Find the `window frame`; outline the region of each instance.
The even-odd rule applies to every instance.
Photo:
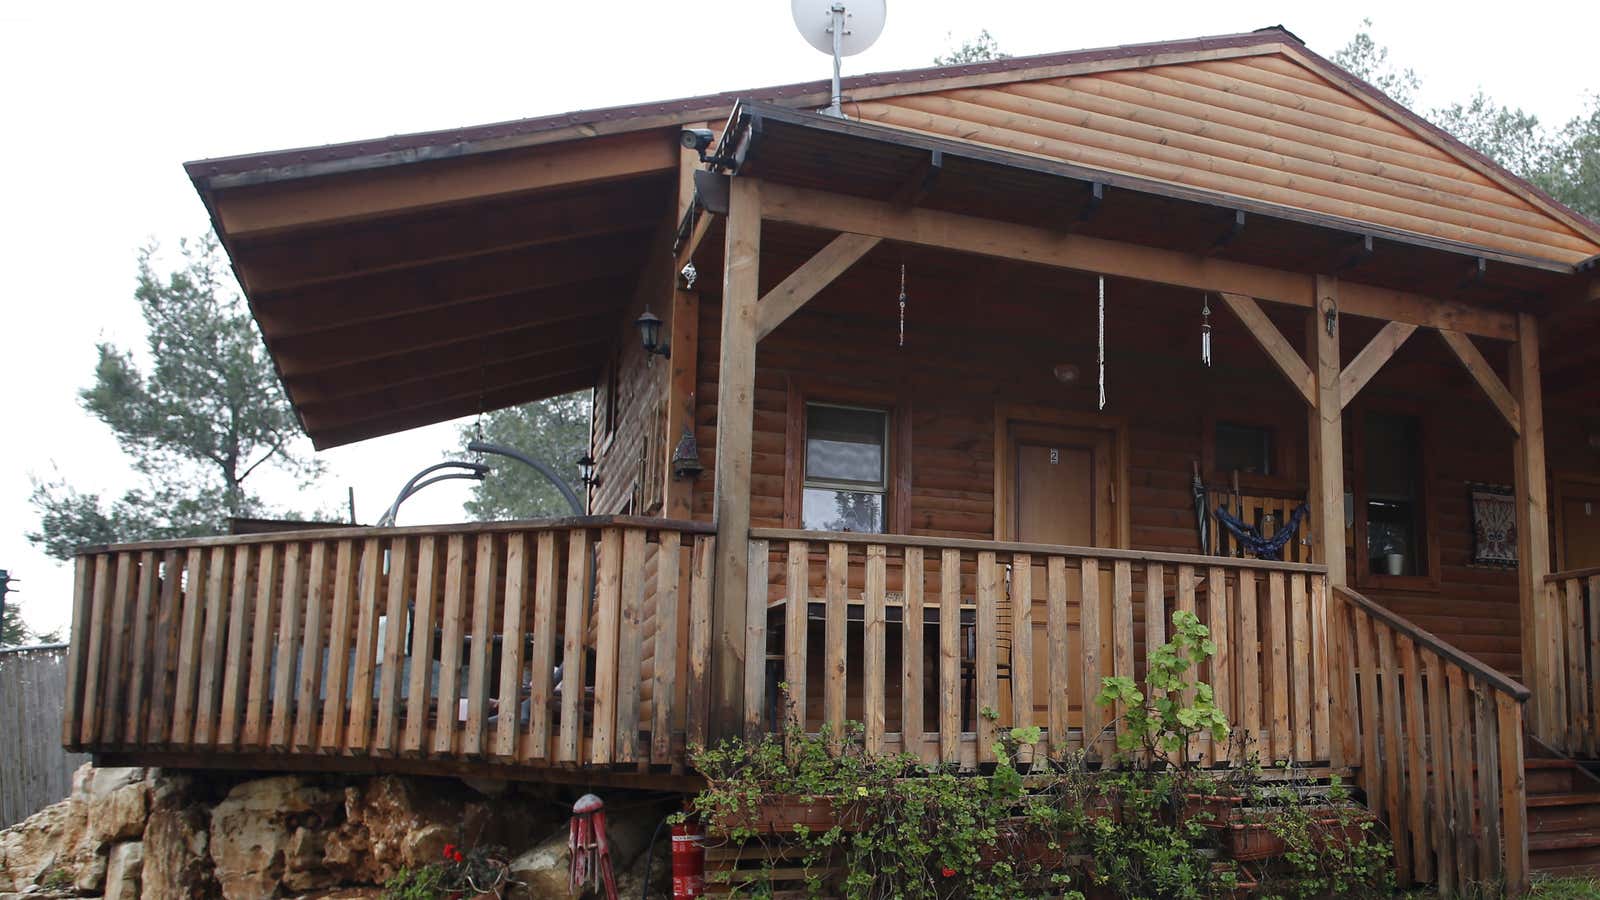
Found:
[[[880,412],[885,415],[885,462],[884,473],[883,534],[899,534],[910,522],[911,446],[909,403],[895,393],[867,390],[835,383],[790,378],[788,382],[785,446],[785,474],[783,524],[786,528],[803,529],[803,507],[806,484],[806,441],[807,407],[812,404]],[[842,483],[819,484],[814,486],[856,491],[859,487]]]
[[[1387,401],[1377,401],[1352,406],[1350,416],[1349,489],[1353,506],[1352,539],[1347,550],[1347,559],[1357,587],[1377,590],[1435,592],[1441,589],[1439,532],[1434,481],[1437,475],[1434,461],[1431,418],[1417,405]],[[1420,575],[1389,575],[1372,571],[1370,558],[1367,552],[1369,523],[1367,510],[1368,486],[1365,467],[1367,419],[1373,413],[1413,418],[1417,423],[1418,447],[1418,502],[1421,525],[1424,531],[1418,552],[1427,563],[1427,573]]]
[[[1240,489],[1304,494],[1306,486],[1298,435],[1303,429],[1285,427],[1285,419],[1269,415],[1233,414],[1220,415],[1209,411],[1204,415],[1201,460],[1203,476],[1207,484],[1231,486],[1233,474],[1218,467],[1216,448],[1217,426],[1223,424],[1261,429],[1270,432],[1272,459],[1275,475],[1239,472]]]

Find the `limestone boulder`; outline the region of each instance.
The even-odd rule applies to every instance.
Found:
[[[144,861],[143,843],[138,841],[129,841],[117,845],[109,851],[104,891],[104,900],[139,900],[141,893],[141,884]]]
[[[210,813],[209,850],[221,896],[233,900],[274,896],[282,884],[301,893],[334,886],[338,881],[323,864],[322,853],[325,836],[322,832],[342,821],[343,793],[310,779],[296,776],[279,776],[248,781],[234,787]]]
[[[29,886],[38,884],[53,870],[61,866],[70,877],[76,878],[73,869],[74,855],[86,832],[86,807],[76,798],[69,798],[40,810],[32,816],[0,833],[0,891],[20,891]]]
[[[143,838],[143,863],[140,896],[145,900],[176,900],[193,897],[216,897],[219,891],[209,853],[210,804],[200,793],[191,777],[182,775],[166,775],[154,779],[150,812]]]

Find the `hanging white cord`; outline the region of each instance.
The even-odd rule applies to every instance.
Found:
[[[1105,361],[1105,283],[1104,276],[1098,276],[1098,380],[1099,388],[1098,409],[1103,410],[1107,403],[1106,390]]]

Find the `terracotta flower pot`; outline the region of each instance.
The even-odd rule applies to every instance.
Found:
[[[1272,831],[1272,826],[1282,815],[1282,811],[1254,810],[1247,812],[1237,809],[1225,826],[1224,846],[1231,858],[1241,861],[1256,861],[1282,857],[1287,851],[1286,841]],[[1316,818],[1309,829],[1309,835],[1314,848],[1320,850],[1330,847],[1346,847],[1365,840],[1366,830],[1363,825],[1376,819],[1370,812],[1361,811],[1348,816],[1327,815]]]
[[[743,809],[726,814],[711,824],[719,831],[728,832],[745,829],[765,834],[793,834],[797,828],[812,832],[826,831],[838,825],[848,831],[859,828],[858,817],[848,809],[840,810],[833,798],[827,796],[773,795],[761,799],[753,809]]]

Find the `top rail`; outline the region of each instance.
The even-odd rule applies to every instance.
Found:
[[[1583,579],[1600,575],[1600,567],[1588,567],[1577,569],[1551,573],[1545,576],[1546,583],[1558,583],[1573,579]]]
[[[1529,688],[1457,647],[1442,640],[1414,623],[1344,586],[1335,586],[1333,590],[1343,598],[1417,643],[1450,660],[1489,685],[1519,701],[1525,701],[1532,694]]]
[[[77,549],[75,555],[82,556],[114,551],[186,550],[199,548],[230,547],[276,542],[332,540],[358,540],[371,537],[398,537],[468,535],[612,527],[675,531],[685,534],[710,535],[717,531],[712,523],[660,518],[617,515],[596,515],[391,527],[340,527],[156,540],[111,544],[86,545]]]
[[[1045,556],[1088,557],[1103,560],[1123,560],[1134,562],[1192,565],[1197,567],[1224,566],[1228,568],[1313,574],[1327,574],[1326,565],[1242,558],[1076,546],[906,535],[827,532],[779,528],[751,528],[752,539],[775,541],[804,541],[821,544],[874,545],[930,549],[1031,554]]]

